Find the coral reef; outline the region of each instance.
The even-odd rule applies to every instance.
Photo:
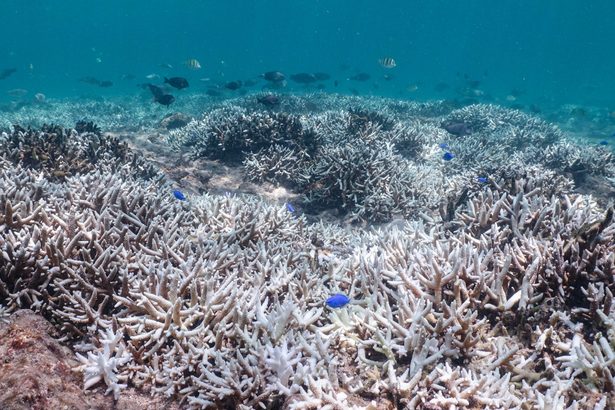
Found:
[[[270,148],[275,145],[285,146],[304,150],[308,155],[315,149],[314,133],[304,129],[300,121],[296,116],[286,113],[252,112],[234,106],[234,109],[220,108],[209,113],[201,120],[191,122],[185,127],[177,131],[172,131],[170,138],[175,140],[182,145],[192,146],[196,157],[205,157],[224,160],[228,162],[241,162],[246,154]]]
[[[226,103],[204,115],[203,119],[170,133],[169,142],[197,157],[217,158],[234,165],[238,158],[243,160],[245,179],[259,183],[266,182],[287,187],[302,196],[303,209],[310,214],[333,208],[353,221],[385,222],[398,217],[415,217],[421,212],[437,218],[441,199],[459,194],[464,186],[474,186],[478,177],[486,178],[498,176],[515,168],[521,170],[531,166],[540,166],[571,178],[579,188],[589,175],[600,175],[606,181],[615,176],[615,161],[611,152],[603,147],[583,147],[567,139],[557,127],[538,118],[519,111],[491,105],[476,104],[446,112],[434,105],[424,106],[414,103],[381,101],[378,107],[374,101],[341,99],[341,107],[353,100],[357,106],[325,110],[303,115],[258,110],[249,99]],[[302,109],[297,97],[284,96],[287,101]],[[443,152],[452,152],[452,162],[442,158]]]
[[[615,224],[613,207],[576,191],[575,164],[582,163],[591,151],[573,143],[551,125],[517,112],[481,104],[446,112],[439,106],[366,101],[344,110],[322,110],[312,115],[282,112],[285,103],[301,105],[306,100],[286,95],[277,109],[263,112],[249,107],[255,102],[246,96],[244,107],[228,103],[169,135],[171,143],[193,155],[204,155],[232,162],[242,158],[249,179],[286,184],[305,196],[301,207],[315,210],[336,208],[351,219],[383,223],[367,229],[312,220],[291,208],[247,195],[192,195],[187,202],[176,200],[168,183],[128,166],[87,168],[58,180],[31,161],[19,160],[19,150],[8,151],[0,161],[0,307],[0,317],[24,307],[43,314],[62,333],[62,341],[74,347],[86,390],[101,387],[119,401],[132,387],[177,400],[186,408],[390,409],[397,408],[607,408],[615,406],[615,313],[611,303],[615,287]],[[601,151],[602,167],[586,165],[580,172],[595,178],[613,177],[613,159]],[[340,292],[352,301],[340,309],[327,306],[324,300]],[[464,122],[467,133],[450,134],[441,124]],[[457,155],[451,162],[441,159],[443,142]],[[69,142],[77,133],[62,133]],[[83,135],[99,135],[83,127]]]
[[[66,128],[71,127],[77,122],[84,119],[97,124],[106,131],[136,132],[155,128],[162,117],[168,114],[168,110],[152,102],[149,96],[136,96],[134,97],[110,98],[57,99],[47,98],[44,103],[31,102],[24,102],[13,108],[0,105],[0,131],[9,132],[16,123],[24,127],[39,128],[46,124],[57,124]],[[213,99],[200,95],[187,95],[173,105],[173,110],[192,116],[200,115],[205,107],[213,103]]]
[[[68,176],[86,173],[96,170],[108,172],[115,172],[134,173],[146,178],[150,178],[158,175],[158,171],[129,150],[128,145],[109,135],[103,135],[95,124],[82,121],[78,121],[74,129],[65,129],[59,126],[45,125],[40,130],[23,128],[16,124],[10,134],[4,133],[0,134],[0,155],[15,163],[31,169],[42,171],[45,176],[57,181],[62,181]]]

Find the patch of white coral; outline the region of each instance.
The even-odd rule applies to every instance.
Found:
[[[101,347],[87,353],[87,357],[77,353],[77,356],[82,365],[79,369],[84,371],[84,387],[86,390],[93,387],[102,381],[106,384],[107,388],[106,394],[112,392],[116,401],[119,397],[120,391],[128,385],[119,381],[125,381],[125,377],[118,376],[119,369],[132,360],[132,356],[126,349],[123,339],[123,332],[118,332],[114,333],[111,329],[99,332],[100,336],[99,340]]]

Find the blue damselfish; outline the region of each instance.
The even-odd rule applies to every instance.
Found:
[[[340,308],[344,306],[350,302],[350,300],[346,295],[342,294],[335,294],[331,296],[326,300],[327,307],[328,306],[332,308]]]

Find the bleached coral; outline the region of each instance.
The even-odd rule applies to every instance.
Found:
[[[406,208],[412,221],[400,219],[370,231],[324,223],[312,224],[303,216],[248,195],[196,195],[188,202],[176,201],[165,182],[94,171],[55,183],[39,173],[0,160],[0,303],[10,308],[31,307],[47,315],[62,330],[65,342],[78,340],[87,389],[103,381],[115,396],[128,384],[178,399],[191,408],[376,408],[452,406],[458,408],[555,408],[608,407],[613,401],[613,273],[615,269],[615,227],[612,208],[605,209],[591,197],[575,193],[571,179],[541,165],[528,166],[524,160],[495,168],[487,183],[472,182],[476,169],[450,169],[441,161],[435,166],[419,162],[439,155],[434,140],[406,159],[395,152],[395,126],[386,131],[383,123],[416,106],[386,109],[386,117],[359,122],[365,146],[352,145],[350,153],[334,151],[348,166],[329,170],[338,176],[312,191],[327,196],[337,184],[353,186],[334,195],[365,195],[366,201],[346,201],[356,212],[390,214]],[[341,309],[332,309],[323,302],[333,293],[345,293],[352,301]],[[348,158],[373,168],[368,173]],[[318,172],[325,179],[328,168]]]
[[[107,393],[112,392],[116,401],[119,397],[121,389],[126,388],[127,384],[119,382],[126,381],[127,377],[117,376],[120,369],[132,360],[132,356],[126,349],[123,339],[123,335],[120,331],[114,334],[110,329],[104,332],[100,330],[100,336],[97,341],[102,347],[87,352],[87,357],[77,353],[78,358],[82,364],[81,369],[84,373],[84,387],[86,390],[93,387],[97,384],[102,381],[107,385]]]

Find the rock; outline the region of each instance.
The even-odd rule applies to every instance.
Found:
[[[169,130],[180,128],[185,126],[193,119],[192,117],[182,113],[173,113],[166,116],[162,119],[160,123],[160,127]]]
[[[70,348],[63,346],[53,337],[58,335],[52,325],[39,315],[29,310],[19,310],[9,317],[8,323],[0,323],[0,409],[6,410],[47,409],[64,409],[68,410],[93,409],[101,410],[108,409],[179,409],[179,404],[159,398],[152,398],[147,394],[128,389],[123,391],[118,401],[114,403],[113,395],[104,395],[106,387],[101,384],[99,389],[85,393],[83,389],[83,375],[74,369],[79,363]]]

